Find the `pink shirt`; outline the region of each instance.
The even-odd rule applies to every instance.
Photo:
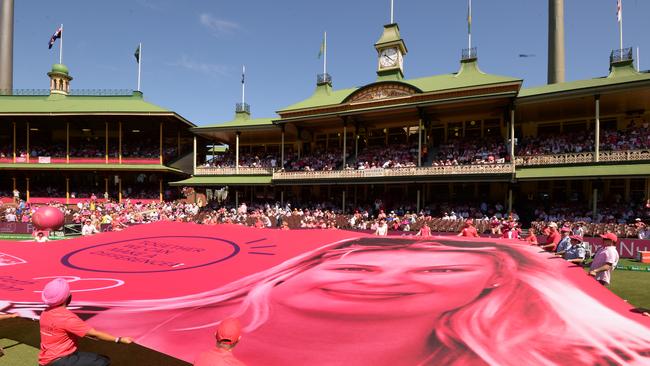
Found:
[[[603,281],[609,284],[611,279],[611,274],[612,270],[617,264],[619,260],[619,255],[617,251],[615,246],[606,246],[598,249],[590,266],[590,270],[596,269],[608,263],[612,263],[612,269],[605,271],[600,272],[596,274],[595,279],[601,281]]]
[[[58,358],[66,356],[73,353],[77,350],[77,344],[78,338],[83,337],[92,329],[90,326],[69,310],[63,306],[60,306],[52,309],[48,309],[41,314],[40,321],[40,327],[41,345],[39,355],[39,365],[46,365]]]
[[[231,351],[216,347],[212,349],[204,352],[199,355],[194,363],[194,366],[245,366],[245,364],[235,358]]]

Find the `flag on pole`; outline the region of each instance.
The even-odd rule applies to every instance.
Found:
[[[318,55],[318,59],[320,59],[322,56],[324,52],[325,46],[325,40],[324,37],[321,43]]]
[[[468,25],[468,34],[471,34],[472,15],[471,8],[471,0],[469,0],[468,3],[467,21]]]
[[[622,21],[622,0],[617,0],[617,19],[619,23]]]
[[[61,28],[60,25],[51,37],[49,41],[48,48],[49,49],[51,49],[55,43],[56,39],[58,39],[62,37],[62,26]]]
[[[242,74],[241,83],[244,84],[245,82],[245,66],[242,66]]]
[[[138,63],[140,63],[140,57],[141,49],[141,45],[139,44],[135,51],[134,55],[137,62]]]

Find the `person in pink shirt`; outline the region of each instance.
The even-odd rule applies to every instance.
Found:
[[[245,366],[245,364],[235,358],[232,352],[233,349],[238,343],[241,338],[241,325],[238,319],[234,318],[227,318],[220,323],[215,334],[216,342],[216,347],[200,354],[194,363],[194,366]]]
[[[469,219],[465,221],[465,226],[457,236],[468,237],[479,237],[479,235],[476,229],[473,224],[473,220]]]
[[[617,236],[610,232],[603,235],[600,235],[603,240],[603,246],[598,249],[590,266],[589,275],[595,277],[596,280],[605,286],[609,286],[611,279],[611,273],[618,263],[619,259],[619,255],[616,249],[615,245],[618,241]]]
[[[67,308],[72,299],[68,282],[62,278],[57,278],[47,283],[42,292],[42,300],[49,307],[40,315],[40,330],[41,342],[39,356],[39,366],[110,366],[110,361],[109,357],[87,352],[79,352],[77,348],[78,339],[87,336],[93,337],[101,340],[125,344],[133,343],[130,337],[117,337],[94,329]]]

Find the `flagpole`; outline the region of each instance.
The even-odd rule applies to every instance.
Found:
[[[637,71],[640,71],[640,60],[639,51],[639,47],[637,46],[636,54],[637,58],[636,56],[637,62]]]
[[[59,46],[60,50],[59,49],[60,53],[59,64],[62,64],[62,56],[63,38],[63,25],[62,23],[60,27],[61,29],[61,37]]]
[[[471,28],[472,14],[471,10],[472,4],[471,0],[467,0],[469,1],[468,6],[468,48],[470,58],[471,56],[471,43],[472,45],[471,38]]]
[[[243,65],[242,68],[242,109],[244,109],[245,103],[245,65]]]
[[[623,21],[622,8],[622,0],[620,0],[620,16],[619,25],[620,45],[620,52],[621,60],[623,60],[623,29],[622,25]]]
[[[324,35],[324,41],[323,54],[324,56],[323,69],[324,79],[327,72],[327,65],[326,67],[327,61],[327,33],[325,30]]]
[[[391,0],[390,11],[390,24],[393,24],[394,22],[394,4],[393,0]]]
[[[137,91],[141,91],[141,73],[142,53],[142,43],[139,43],[139,48],[138,67],[138,74],[137,87]]]

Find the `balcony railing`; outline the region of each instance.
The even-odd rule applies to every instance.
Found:
[[[616,49],[611,51],[610,56],[610,64],[612,64],[625,61],[629,61],[633,60],[633,51],[631,47],[628,48],[618,49]]]
[[[332,83],[332,79],[330,74],[326,73],[322,73],[317,75],[317,83],[318,85],[325,84],[330,84]]]
[[[477,47],[471,47],[473,48],[468,48],[462,49],[461,58],[461,60],[469,60],[478,58],[477,49]]]
[[[273,168],[253,167],[241,167],[237,170],[235,167],[230,168],[202,167],[196,167],[196,175],[271,175],[273,171]]]
[[[583,152],[581,153],[563,154],[528,156],[517,156],[515,159],[516,166],[533,166],[556,165],[576,164],[585,163],[590,163],[594,162],[594,152]],[[650,149],[646,150],[607,151],[599,152],[599,162],[614,162],[635,161],[650,160]]]
[[[60,164],[87,164],[92,165],[111,164],[134,165],[160,165],[160,157],[154,158],[122,157],[121,164],[118,157],[114,157],[112,156],[107,159],[104,157],[70,157],[67,159],[64,157],[51,157],[47,156],[29,157],[31,158],[17,156],[14,161],[14,157],[4,157],[0,158],[0,164],[30,164],[37,165]]]
[[[129,89],[72,89],[69,94],[77,96],[129,96],[133,95],[133,90]],[[0,89],[0,96],[46,96],[50,95],[50,89]]]
[[[236,112],[238,113],[243,112],[251,114],[250,113],[250,105],[247,103],[236,103]]]
[[[277,171],[273,173],[273,180],[292,180],[315,179],[355,179],[362,178],[395,177],[430,176],[459,175],[503,174],[513,173],[513,166],[510,164],[487,164],[485,165],[440,166],[420,167],[394,168],[388,169],[379,168],[360,170],[343,170],[321,171],[305,171],[285,172]]]

